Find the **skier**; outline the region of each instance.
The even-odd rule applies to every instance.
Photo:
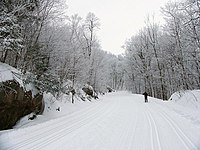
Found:
[[[148,95],[145,91],[143,94],[145,99],[145,103],[149,102],[148,101],[147,97]]]

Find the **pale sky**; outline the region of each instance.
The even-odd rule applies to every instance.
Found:
[[[85,18],[89,11],[90,12],[94,13],[100,20],[101,25],[99,30],[97,32],[98,37],[101,43],[102,49],[110,52],[114,54],[120,54],[125,51],[120,47],[125,43],[125,41],[135,34],[143,27],[148,14],[154,14],[156,22],[163,22],[160,11],[160,7],[164,5],[169,0],[66,0],[68,7],[68,16],[76,13],[83,18]]]

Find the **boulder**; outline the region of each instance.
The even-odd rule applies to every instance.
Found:
[[[21,87],[19,83],[14,80],[7,80],[9,81],[1,82],[0,85],[0,130],[10,129],[15,125],[18,120],[24,116],[29,114],[33,112],[36,114],[42,113],[44,109],[43,96],[42,94],[38,94],[33,97],[32,96],[32,92],[30,91],[26,91]]]
[[[112,88],[108,87],[107,88],[108,92],[110,93],[114,91]]]
[[[87,87],[83,87],[82,90],[88,95],[93,97],[93,90],[91,88]]]

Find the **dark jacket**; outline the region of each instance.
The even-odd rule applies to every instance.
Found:
[[[145,103],[147,101],[147,97],[148,95],[145,91],[143,94],[145,98]]]

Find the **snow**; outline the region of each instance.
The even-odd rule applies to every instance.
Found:
[[[78,110],[80,110],[87,106],[92,104],[92,103],[88,101],[84,102],[79,99],[77,98],[79,97],[75,97],[75,104],[72,104],[71,99],[71,95],[62,94],[61,93],[59,97],[55,97],[50,93],[44,93],[43,96],[43,98],[45,105],[44,111],[42,115],[37,115],[37,118],[33,120],[29,120],[28,118],[33,114],[30,114],[24,117],[18,121],[17,125],[14,126],[15,129],[18,128],[26,127],[35,125],[60,117],[71,114],[72,113]]]
[[[181,100],[163,101],[149,97],[149,103],[144,103],[144,99],[143,95],[127,93],[128,92],[116,92],[114,93],[110,93],[102,97],[98,101],[86,102],[78,102],[73,105],[67,102],[69,100],[56,102],[55,107],[52,107],[52,111],[45,112],[43,117],[49,116],[50,120],[36,123],[36,125],[28,126],[24,126],[10,130],[0,132],[0,149],[3,150],[52,150],[57,149],[62,150],[200,150],[200,123],[190,119],[195,112],[199,112],[199,108],[189,107],[180,103],[186,103]],[[61,106],[61,112],[53,110],[58,106]],[[190,111],[190,117],[184,116]],[[46,98],[51,98],[51,95],[45,95]],[[42,121],[42,118],[38,117],[37,119]],[[197,120],[200,116],[196,116],[195,116]],[[72,111],[72,106],[74,106]]]
[[[200,124],[200,90],[187,90],[185,91],[180,91],[173,94],[172,95],[169,100],[171,100],[172,101],[165,106],[177,113],[186,118],[194,123]]]
[[[22,76],[21,72],[16,69],[12,67],[7,64],[3,63],[0,62],[0,82],[4,82],[8,80],[13,80],[17,81],[23,88]]]
[[[34,85],[33,83],[29,83],[25,85],[26,92],[27,91],[31,91],[32,93],[32,97],[33,97],[37,94],[39,93],[39,89],[38,91],[37,89]]]
[[[19,83],[21,87],[22,87],[27,91],[31,91],[32,93],[33,98],[35,95],[39,93],[39,92],[36,88],[32,83],[28,83],[26,84],[23,82],[27,76],[29,74],[30,74],[28,71],[26,75],[21,74],[23,73],[21,72],[17,69],[7,64],[3,63],[0,62],[0,83],[3,82],[10,80],[14,80]]]
[[[200,90],[187,90],[185,91],[180,91],[175,93],[171,96],[169,100],[171,100],[178,104],[179,104],[183,106],[189,107],[193,109],[200,109]]]

